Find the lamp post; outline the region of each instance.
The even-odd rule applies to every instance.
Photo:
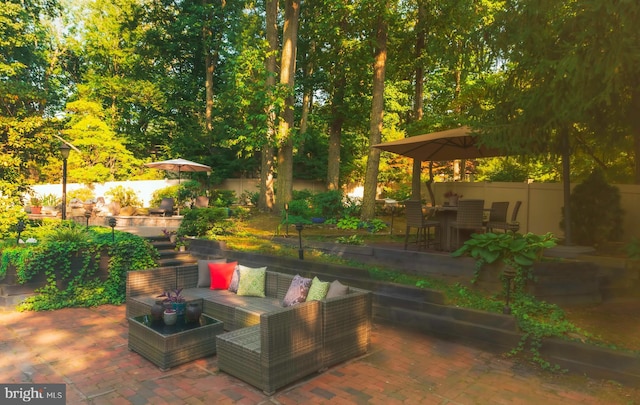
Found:
[[[21,243],[20,242],[20,239],[21,233],[25,230],[25,226],[26,227],[24,222],[23,219],[20,219],[17,224],[16,226],[17,234],[17,244]]]
[[[302,260],[304,259],[304,250],[303,252],[302,242],[301,233],[303,229],[303,224],[301,223],[297,223],[295,227],[298,232],[299,236],[299,259]]]
[[[510,302],[510,298],[511,284],[516,275],[516,271],[513,267],[509,265],[505,265],[505,267],[503,271],[503,275],[507,282],[506,289],[506,300],[505,305],[503,309],[503,314],[511,314],[511,309],[509,304]]]
[[[285,237],[288,237],[289,235],[289,231],[288,233],[289,228],[288,215],[289,208],[289,204],[285,202],[284,206],[285,214],[286,232]]]
[[[394,219],[395,210],[398,204],[397,200],[391,199],[385,199],[385,205],[391,209],[391,220],[390,235],[393,235],[393,231]]]
[[[112,242],[115,242],[115,236],[114,229],[117,223],[116,218],[112,217],[111,216],[108,220],[109,227],[110,226],[112,229]]]
[[[89,221],[92,214],[91,211],[87,210],[85,210],[85,214],[84,215],[86,219],[86,227],[88,230],[89,226]]]
[[[66,194],[67,172],[67,160],[69,156],[70,150],[70,146],[63,142],[59,148],[63,161],[63,166],[62,189],[62,203],[61,216],[62,220],[66,220]]]

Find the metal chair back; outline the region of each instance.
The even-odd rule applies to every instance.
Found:
[[[422,228],[424,225],[424,217],[422,209],[422,204],[420,201],[410,200],[406,200],[405,203],[405,209],[406,225],[412,227]]]
[[[478,229],[483,228],[483,222],[484,200],[474,199],[463,199],[458,202],[457,214],[455,224],[456,228],[461,229]]]
[[[511,222],[517,222],[517,216],[522,203],[522,201],[516,201],[514,208],[512,213]]]
[[[507,214],[509,202],[493,202],[491,206],[491,210],[489,220],[492,223],[506,223],[507,219]]]

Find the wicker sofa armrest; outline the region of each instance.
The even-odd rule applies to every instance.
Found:
[[[127,272],[126,281],[126,300],[134,296],[156,294],[160,294],[164,291],[176,288],[176,267],[161,267],[159,268],[131,271]]]
[[[255,386],[268,394],[288,384],[323,368],[322,361],[322,310],[320,301],[311,301],[260,315],[260,325],[240,329],[217,336],[218,365],[220,369]]]
[[[364,354],[368,351],[371,337],[372,317],[372,292],[350,287],[350,293],[343,296],[322,300],[323,318],[323,358],[324,366],[327,367]]]

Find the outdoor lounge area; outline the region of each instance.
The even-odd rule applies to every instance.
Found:
[[[318,293],[315,300],[305,301],[312,288],[312,279],[269,271],[265,268],[252,268],[219,260],[200,260],[198,265],[173,267],[131,272],[127,273],[127,316],[131,326],[138,327],[137,317],[150,315],[159,291],[179,291],[185,301],[200,306],[202,315],[219,321],[220,329],[215,335],[203,334],[199,345],[195,340],[193,349],[202,356],[217,352],[219,368],[271,394],[276,390],[305,376],[366,353],[369,348],[372,317],[371,306],[371,293],[357,288],[344,286],[337,281],[321,283],[324,293]],[[134,341],[145,340],[144,336],[130,334],[129,346],[148,358],[150,352],[155,363],[166,369],[175,364],[158,358],[155,354],[167,340],[162,338],[155,347],[143,347]],[[189,361],[198,356],[185,353],[183,357]],[[233,288],[230,271],[238,280]],[[206,341],[213,345],[210,352],[206,345]],[[228,278],[227,284],[216,277]],[[158,334],[149,332],[149,339]],[[200,352],[197,345],[207,350]],[[230,332],[222,334],[222,328]],[[176,341],[172,346],[184,343]],[[304,287],[299,283],[304,282],[308,284]]]

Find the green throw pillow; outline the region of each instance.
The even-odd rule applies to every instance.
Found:
[[[265,289],[266,267],[258,268],[251,268],[240,265],[239,268],[239,283],[237,293],[237,295],[244,296],[250,296],[265,297]]]
[[[305,301],[321,300],[325,298],[329,288],[330,283],[321,281],[315,276],[312,281],[311,285]]]

